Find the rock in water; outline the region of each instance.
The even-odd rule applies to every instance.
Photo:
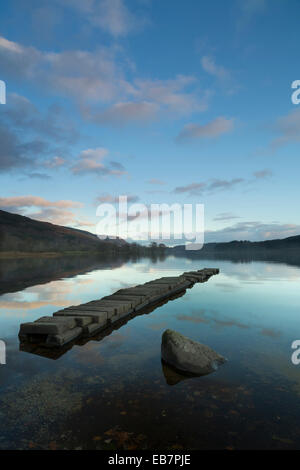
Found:
[[[168,329],[163,333],[162,340],[161,351],[162,359],[168,364],[185,373],[189,373],[199,375],[203,375],[208,374],[218,369],[218,366],[226,362],[226,359],[207,346],[190,339],[173,330]]]

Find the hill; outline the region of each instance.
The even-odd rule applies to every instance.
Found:
[[[300,235],[299,235],[281,239],[267,240],[258,242],[244,241],[235,241],[219,243],[206,243],[200,251],[190,251],[191,254],[208,254],[231,253],[241,253],[264,252],[293,251],[300,251]],[[169,249],[174,253],[179,253],[186,251],[184,245],[179,245]]]
[[[0,210],[0,252],[22,252],[30,253],[53,252],[88,252],[95,251],[99,252],[116,251],[129,247],[128,243],[121,239],[114,239],[101,240],[95,235],[89,232],[57,225],[46,222],[37,221],[27,217]]]

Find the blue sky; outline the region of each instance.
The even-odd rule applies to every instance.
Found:
[[[228,241],[234,239],[260,240],[300,234],[300,218],[297,205],[299,181],[300,106],[292,103],[292,81],[300,79],[299,60],[299,25],[300,5],[297,0],[218,0],[213,2],[168,0],[38,0],[13,0],[1,6],[0,28],[0,80],[5,81],[7,90],[6,105],[0,105],[0,208],[54,223],[95,231],[97,205],[102,201],[112,202],[120,195],[127,194],[131,201],[149,205],[153,203],[205,204],[205,241]]]

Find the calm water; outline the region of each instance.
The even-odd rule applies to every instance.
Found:
[[[10,283],[5,284],[6,293],[0,296],[0,338],[7,344],[7,365],[0,365],[0,449],[47,449],[152,449],[242,449],[249,448],[300,449],[300,367],[291,363],[291,343],[300,337],[300,267],[263,262],[235,263],[229,261],[193,260],[170,257],[163,261],[143,260],[107,263],[90,270],[82,269],[73,277],[75,267],[64,267],[65,277],[51,271],[51,262],[58,271],[60,261],[48,260],[49,276],[39,286],[37,272],[24,289],[15,277],[18,271],[23,281],[32,274],[29,260],[23,270],[17,268],[11,273],[8,262],[1,270],[3,279],[9,277]],[[205,267],[219,267],[221,272],[206,283],[196,285],[183,296],[160,307],[149,314],[136,317],[100,341],[93,340],[81,346],[76,345],[56,360],[19,350],[18,333],[20,323],[33,320],[67,306],[86,302],[112,293],[120,288],[135,285],[164,276],[175,275]],[[162,367],[160,355],[161,335],[166,328],[172,328],[193,339],[209,345],[227,358],[228,362],[215,373],[204,377],[182,380],[171,371]]]

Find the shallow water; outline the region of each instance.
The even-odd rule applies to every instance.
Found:
[[[300,449],[300,366],[291,364],[292,342],[300,337],[299,319],[300,305],[300,267],[268,262],[235,263],[222,260],[196,260],[170,257],[162,261],[145,259],[104,265],[71,277],[53,276],[54,281],[44,280],[40,286],[35,279],[22,290],[14,280],[13,287],[6,286],[7,293],[0,296],[0,339],[5,341],[7,348],[7,365],[0,365],[0,448],[5,449],[209,449]],[[18,332],[20,323],[34,320],[66,306],[82,303],[107,295],[121,288],[143,283],[163,276],[178,275],[185,271],[199,269],[204,267],[219,267],[220,274],[211,278],[207,283],[197,284],[183,296],[167,303],[148,314],[138,316],[99,341],[92,340],[82,345],[75,345],[56,360],[19,350]],[[184,379],[173,385],[178,379],[172,371],[163,368],[160,355],[161,335],[166,328],[174,329],[191,338],[208,345],[227,358],[228,362],[214,373],[204,377]]]

